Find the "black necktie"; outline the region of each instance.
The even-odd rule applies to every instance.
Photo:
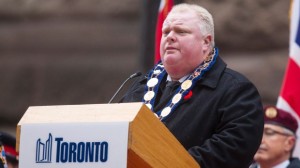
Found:
[[[162,98],[163,100],[163,97],[170,97],[168,96],[173,95],[174,92],[180,84],[180,82],[178,81],[168,81],[164,90],[163,89]]]
[[[168,81],[166,84],[165,88],[162,90],[162,94],[160,98],[159,97],[159,102],[157,104],[154,109],[154,111],[158,111],[162,109],[167,104],[174,94],[174,93],[178,87],[181,83],[178,81]]]

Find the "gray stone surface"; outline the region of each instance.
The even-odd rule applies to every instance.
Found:
[[[186,1],[199,4],[211,11],[215,21],[215,29],[217,44],[226,50],[231,51],[244,51],[253,52],[253,50],[259,51],[272,50],[276,48],[284,48],[288,47],[288,38],[289,34],[288,27],[288,16],[290,1],[274,0],[257,0],[253,1],[249,0],[242,1],[238,0],[216,0],[210,1],[188,0]]]

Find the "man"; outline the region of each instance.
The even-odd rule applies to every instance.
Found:
[[[2,143],[2,145],[3,155],[6,161],[7,168],[18,168],[18,153],[15,148],[16,146],[16,138],[9,134],[4,132],[0,132],[0,143]],[[0,157],[1,159],[1,155]],[[1,165],[0,167],[1,168]]]
[[[263,137],[261,144],[257,152],[254,157],[254,159],[257,163],[257,165],[252,167],[267,168],[300,168],[300,160],[297,158],[292,158],[292,153],[295,146],[296,138],[296,133],[298,126],[297,120],[289,113],[283,110],[277,108],[273,106],[265,107],[265,121]]]
[[[5,155],[4,150],[4,148],[0,140],[0,168],[4,168],[4,166],[7,166],[6,163]]]
[[[226,64],[218,56],[218,49],[214,47],[214,26],[211,14],[205,9],[196,5],[184,4],[180,4],[173,7],[163,24],[160,50],[162,62],[156,65],[152,71],[146,77],[142,77],[135,82],[132,87],[121,100],[121,102],[135,102],[142,101],[151,109],[195,159],[202,168],[244,168],[249,166],[260,143],[263,129],[263,118],[262,107],[260,97],[258,92],[254,85],[241,75],[233,70],[226,68]]]

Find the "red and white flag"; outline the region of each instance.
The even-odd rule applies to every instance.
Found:
[[[160,60],[160,44],[162,33],[162,26],[165,19],[172,8],[174,4],[173,0],[161,0],[160,3],[158,14],[156,27],[155,42],[155,57],[154,62],[155,64],[159,62]]]
[[[300,128],[300,16],[300,5],[299,0],[291,1],[290,20],[290,30],[289,53],[289,57],[284,79],[279,97],[277,103],[277,107],[289,112],[298,120],[298,124]],[[297,135],[298,139],[297,140],[294,156],[300,157],[300,129],[298,127]]]

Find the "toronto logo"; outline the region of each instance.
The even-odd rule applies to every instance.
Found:
[[[54,162],[59,163],[67,163],[75,162],[79,163],[86,162],[107,162],[108,159],[109,143],[105,141],[101,141],[85,142],[81,141],[77,142],[71,141],[70,140],[64,141],[64,137],[53,137],[51,133],[49,133],[48,139],[43,141],[40,137],[36,142],[36,163],[52,163],[52,149],[54,145]]]
[[[44,142],[41,141],[41,138],[38,139],[36,143],[36,163],[51,163],[52,149],[52,136],[50,132],[49,134],[48,139]]]

